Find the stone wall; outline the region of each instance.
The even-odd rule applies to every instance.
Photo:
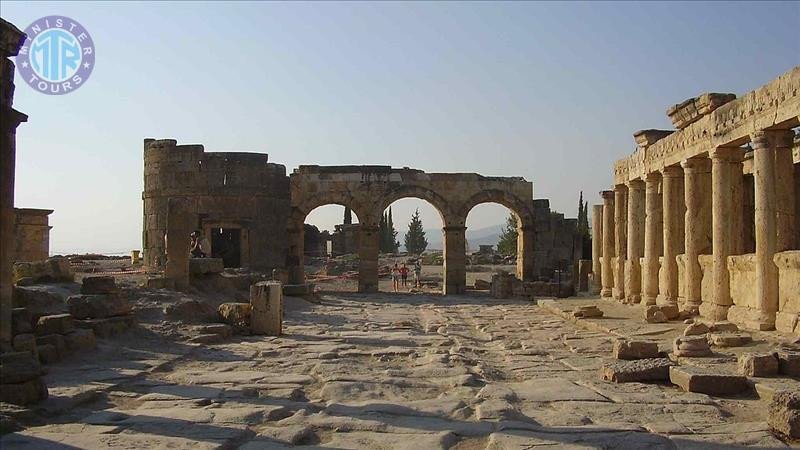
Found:
[[[144,144],[144,184],[143,247],[145,264],[151,268],[162,268],[166,260],[164,252],[168,201],[174,198],[184,198],[189,200],[197,217],[196,229],[203,230],[208,242],[213,242],[212,233],[220,228],[240,230],[241,248],[241,266],[267,271],[284,265],[287,246],[286,225],[290,210],[289,182],[284,165],[268,163],[268,155],[253,153],[219,153],[205,152],[203,145],[177,145],[176,140],[161,140],[145,139]]]
[[[582,246],[581,238],[577,231],[577,219],[566,219],[563,214],[550,210],[549,199],[535,199],[533,203],[534,231],[534,256],[535,278],[548,281],[556,279],[554,271],[558,269],[565,271],[562,275],[562,279],[569,279],[573,278],[572,269],[581,258]]]
[[[14,261],[37,261],[46,260],[49,256],[49,241],[50,229],[48,216],[54,211],[52,210],[23,208],[15,208],[15,240]]]
[[[331,237],[332,241],[332,256],[338,256],[348,254],[355,254],[358,252],[359,240],[359,224],[341,224],[335,226],[335,230]]]
[[[778,269],[779,277],[779,297],[780,301],[776,318],[776,329],[780,331],[789,332],[800,334],[800,251],[789,251],[777,253],[774,260]]]

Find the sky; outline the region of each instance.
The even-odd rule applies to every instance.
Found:
[[[57,14],[74,18],[88,30],[96,46],[96,67],[84,86],[65,96],[44,96],[17,79],[15,108],[31,116],[17,132],[16,206],[52,209],[51,252],[124,252],[141,247],[143,164],[143,138],[174,138],[180,143],[203,143],[207,151],[263,151],[290,171],[301,164],[377,164],[412,167],[431,172],[473,172],[494,176],[522,176],[533,182],[535,198],[550,198],[552,208],[575,217],[580,190],[591,203],[599,203],[599,191],[611,187],[613,162],[634,151],[633,131],[646,128],[671,128],[666,108],[703,92],[747,93],[800,64],[800,2],[672,2],[610,3],[352,2],[273,3],[251,2],[53,3],[1,1],[0,15],[21,29],[42,16]],[[392,209],[400,233],[414,209],[420,208],[425,229],[441,226],[437,212],[422,200],[400,200]],[[481,228],[503,223],[508,211],[498,205],[478,205],[468,217],[467,227]],[[341,207],[323,207],[311,213],[307,221],[327,230],[341,220]]]

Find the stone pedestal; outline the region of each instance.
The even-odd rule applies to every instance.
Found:
[[[625,300],[625,266],[627,250],[627,187],[623,185],[617,185],[614,190],[614,219],[615,233],[614,248],[616,258],[614,266],[614,282],[612,291],[613,297],[617,300]]]
[[[627,234],[627,259],[625,263],[625,284],[626,302],[631,303],[641,303],[641,281],[642,277],[640,260],[644,253],[645,207],[645,183],[639,179],[628,182]]]
[[[702,298],[701,292],[702,272],[698,259],[700,254],[710,254],[712,241],[711,224],[711,162],[708,158],[700,157],[683,161],[685,188],[684,193],[686,209],[685,218],[685,254],[684,289],[685,300],[684,309],[693,313],[698,313]]]
[[[663,228],[662,213],[662,200],[659,191],[661,176],[657,172],[646,175],[645,182],[645,207],[646,211],[645,228],[645,239],[643,273],[643,297],[642,302],[647,305],[655,305],[659,291],[659,271],[660,267],[659,260],[662,250]]]
[[[378,292],[378,266],[379,244],[379,235],[377,226],[372,226],[362,223],[359,228],[359,279],[358,292]]]
[[[282,332],[283,306],[282,285],[278,282],[270,281],[256,283],[250,287],[250,326],[252,334],[279,336]]]
[[[592,205],[592,284],[590,288],[593,294],[599,294],[601,287],[601,266],[603,235],[602,229],[603,217],[603,205]]]
[[[460,226],[448,226],[443,228],[444,248],[444,272],[443,295],[456,295],[465,293],[466,283],[466,256],[465,252],[466,246],[465,235],[466,227]]]
[[[664,169],[662,173],[663,183],[663,241],[664,245],[662,270],[664,281],[663,285],[664,290],[658,293],[657,304],[662,305],[677,305],[678,291],[678,273],[676,257],[684,252],[684,191],[683,170],[677,166],[671,166]]]
[[[613,278],[614,274],[612,263],[615,255],[614,242],[614,191],[601,191],[601,195],[603,199],[603,246],[602,269],[601,281],[602,285],[601,294],[602,297],[611,297],[614,284]]]
[[[517,248],[516,275],[518,279],[524,282],[529,281],[533,281],[535,277],[534,258],[534,243],[535,235],[533,225],[524,225],[518,221],[517,233]]]
[[[779,309],[776,315],[775,328],[779,331],[800,335],[800,251],[787,251],[778,253],[774,256],[774,261],[778,269],[779,277]]]

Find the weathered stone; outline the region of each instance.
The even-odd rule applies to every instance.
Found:
[[[13,268],[13,276],[15,282],[24,278],[29,278],[36,282],[46,282],[73,281],[74,277],[67,259],[62,257],[53,257],[45,261],[23,262],[15,262]]]
[[[93,330],[78,328],[64,335],[64,340],[68,351],[76,351],[92,349],[96,347],[96,339]]]
[[[740,375],[723,374],[711,369],[702,368],[691,366],[672,366],[669,370],[669,377],[671,382],[685,391],[690,392],[702,393],[710,395],[733,395],[738,394],[748,389],[747,378]]]
[[[653,381],[664,381],[669,379],[669,368],[673,364],[666,358],[653,358],[649,359],[639,359],[631,361],[617,361],[604,363],[601,369],[601,377],[605,380],[619,383],[630,382]]]
[[[212,333],[208,333],[204,334],[200,334],[189,339],[188,342],[202,344],[214,344],[222,342],[225,339],[223,335]]]
[[[77,327],[93,330],[96,337],[105,338],[116,336],[125,332],[136,324],[136,318],[132,315],[127,315],[97,319],[76,320]]]
[[[699,357],[710,356],[712,353],[706,337],[702,335],[700,336],[681,336],[675,339],[673,346],[673,352],[675,356],[692,357]]]
[[[0,401],[18,405],[26,405],[42,401],[48,397],[48,391],[46,386],[41,378],[37,377],[21,383],[6,383],[5,377],[0,385]]]
[[[779,371],[781,374],[793,377],[800,377],[800,351],[793,351],[780,349],[775,353],[779,361]]]
[[[223,303],[218,307],[218,311],[224,322],[233,326],[245,327],[249,326],[251,307],[249,303]]]
[[[94,294],[114,294],[118,292],[118,288],[115,280],[113,276],[91,276],[83,278],[81,288],[81,294],[91,295]]]
[[[215,334],[219,335],[223,338],[227,338],[233,335],[233,331],[230,325],[224,324],[212,324],[203,326],[197,328],[197,331],[201,334]]]
[[[664,305],[658,306],[660,310],[668,320],[672,320],[678,318],[680,313],[679,309],[677,304],[672,304],[668,305]]]
[[[708,326],[702,323],[692,323],[684,330],[683,335],[685,336],[689,336],[702,335],[706,334],[710,331]]]
[[[800,392],[781,391],[774,395],[768,407],[768,416],[767,420],[768,424],[772,430],[787,437],[794,439],[800,439]]]
[[[32,319],[30,314],[27,308],[13,308],[12,313],[12,335],[31,333],[33,332]]]
[[[224,272],[224,263],[222,258],[189,258],[189,271],[190,275],[203,275]]]
[[[275,336],[279,336],[282,331],[283,309],[283,292],[280,282],[267,281],[256,283],[250,287],[250,325],[252,334],[263,334]]]
[[[738,359],[738,367],[740,375],[751,377],[764,377],[776,375],[779,370],[779,365],[778,360],[774,353],[765,353],[761,354],[751,353],[740,355]]]
[[[66,353],[66,343],[62,334],[52,334],[38,337],[37,338],[36,342],[40,352],[42,347],[49,345],[55,349],[56,353],[56,359],[61,359]]]
[[[127,299],[115,294],[82,294],[68,297],[66,301],[71,315],[78,319],[95,319],[127,315],[132,312],[131,306]],[[110,277],[96,277],[99,278],[112,278]]]
[[[644,318],[647,323],[663,323],[668,321],[667,318],[658,306],[652,305],[647,307],[644,311]]]
[[[719,107],[736,99],[736,94],[710,93],[705,93],[695,97],[691,98],[679,104],[674,105],[667,110],[667,114],[676,128],[682,130]]]
[[[37,348],[38,358],[41,364],[52,364],[60,361],[60,354],[56,346],[52,344],[37,344]]]
[[[25,351],[23,352],[11,352],[0,355],[0,371],[2,383],[11,384],[22,383],[39,377],[42,373],[42,369],[39,361],[32,356],[30,352]]]
[[[580,318],[594,318],[603,316],[603,311],[599,309],[596,305],[583,305],[578,307],[572,312],[573,317]]]
[[[654,342],[644,341],[632,341],[621,339],[617,339],[613,345],[613,357],[617,359],[628,360],[655,358],[659,356],[658,344]]]
[[[714,322],[709,325],[709,331],[716,333],[735,332],[739,331],[738,326],[734,323],[726,321],[722,321],[718,322]]]
[[[38,356],[36,342],[36,337],[32,334],[29,333],[25,334],[19,334],[13,337],[13,347],[15,351],[20,352],[30,352],[32,356],[36,359],[38,359]]]
[[[752,338],[749,334],[739,333],[710,333],[708,336],[708,340],[711,345],[722,347],[737,347],[745,345],[752,342]]]
[[[164,312],[167,317],[173,320],[179,320],[190,323],[216,322],[219,318],[219,313],[215,307],[207,303],[198,300],[190,299],[181,299],[176,302],[164,307]]]
[[[310,283],[303,283],[301,284],[284,284],[282,288],[283,294],[285,296],[302,297],[307,296],[313,294],[314,290],[314,284]]]
[[[59,314],[53,315],[43,316],[38,319],[35,329],[37,335],[42,336],[52,334],[64,334],[74,329],[73,317],[69,314]]]

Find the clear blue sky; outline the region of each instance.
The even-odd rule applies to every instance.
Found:
[[[633,130],[671,127],[665,112],[668,107],[703,91],[745,93],[800,64],[800,2],[620,3],[332,3],[166,3],[43,3],[2,1],[2,17],[22,28],[43,15],[60,14],[75,18],[91,32],[97,51],[96,67],[87,84],[66,96],[43,96],[18,80],[15,107],[31,116],[18,130],[17,206],[54,208],[51,251],[126,251],[141,246],[142,139],[146,137],[177,139],[181,143],[203,143],[208,151],[267,151],[272,161],[284,163],[289,171],[300,164],[386,164],[449,172],[476,172],[488,175],[521,176],[533,181],[536,198],[550,197],[552,206],[574,217],[580,189],[595,203],[598,190],[610,187],[613,161],[634,150]],[[488,205],[471,213],[467,226],[479,228],[503,222],[506,210]],[[312,223],[326,229],[341,219],[338,208],[313,213]],[[398,225],[422,201],[404,200],[393,215]],[[426,229],[439,226],[436,212],[422,207]]]

